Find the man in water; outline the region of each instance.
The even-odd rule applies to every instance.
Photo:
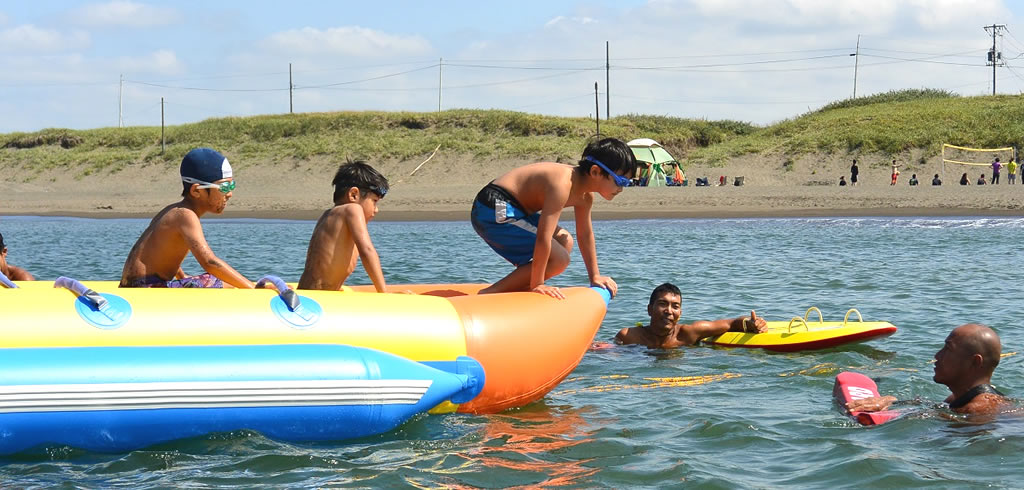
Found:
[[[1001,343],[997,334],[991,328],[978,324],[965,324],[956,328],[947,336],[944,346],[935,355],[934,373],[933,380],[948,387],[952,393],[944,400],[954,412],[964,414],[983,415],[996,413],[1011,403],[1006,397],[991,385],[991,377],[1000,360]],[[870,412],[885,410],[898,400],[893,395],[855,400],[848,403],[847,408],[852,411],[866,411]]]
[[[760,333],[766,331],[766,322],[752,310],[749,317],[743,316],[731,319],[723,319],[711,321],[696,321],[691,324],[678,324],[681,313],[681,291],[672,283],[664,283],[652,291],[647,310],[650,317],[650,325],[627,328],[620,330],[614,339],[616,343],[624,345],[633,344],[645,345],[649,348],[672,348],[697,344],[701,339],[720,335],[728,331]]]

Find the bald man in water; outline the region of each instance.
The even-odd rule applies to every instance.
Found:
[[[944,346],[935,354],[934,381],[949,387],[951,394],[944,400],[955,413],[979,415],[995,414],[1009,404],[1009,400],[990,384],[992,375],[999,362],[1001,353],[1001,344],[998,336],[991,328],[978,324],[965,324],[956,328],[947,336]],[[850,411],[883,411],[895,402],[897,398],[890,396],[884,396],[851,401],[846,405]]]

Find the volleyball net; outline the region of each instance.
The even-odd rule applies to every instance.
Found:
[[[946,165],[990,166],[997,156],[1004,164],[1017,157],[1015,147],[991,148],[989,149],[965,147],[947,144],[943,144],[942,153],[942,171],[945,176]]]

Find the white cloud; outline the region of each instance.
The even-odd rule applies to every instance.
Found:
[[[432,50],[430,42],[418,35],[394,35],[371,29],[355,26],[331,28],[324,30],[309,27],[279,32],[272,35],[265,42],[269,49],[277,52],[297,55],[322,54],[331,54],[364,57],[384,57],[428,54]]]
[[[567,24],[574,25],[584,25],[596,23],[596,19],[589,17],[573,17],[557,16],[549,20],[544,27],[549,28],[563,26]]]
[[[126,73],[143,74],[172,75],[179,75],[185,72],[184,64],[179,60],[174,52],[169,50],[159,50],[146,55],[135,57],[121,57],[116,61],[116,65],[120,72]]]
[[[91,39],[87,33],[79,31],[63,33],[54,29],[46,29],[37,27],[31,24],[25,24],[8,29],[0,30],[0,52],[10,52],[26,54],[35,53],[50,53],[63,51],[71,49],[80,49],[89,45]]]
[[[175,23],[181,18],[181,14],[175,9],[138,3],[127,0],[115,0],[106,3],[89,5],[81,8],[71,14],[73,22],[84,25],[99,27],[119,26],[130,27],[146,27],[171,24]]]

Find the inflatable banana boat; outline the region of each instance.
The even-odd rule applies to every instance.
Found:
[[[338,440],[386,432],[421,412],[493,413],[527,404],[544,396],[577,366],[603,320],[609,295],[601,288],[564,288],[565,301],[533,293],[476,295],[483,285],[396,285],[415,294],[380,294],[366,288],[348,288],[344,291],[295,291],[277,278],[269,278],[270,289],[121,289],[116,282],[80,282],[61,277],[57,282],[18,282],[0,290],[0,453],[9,454],[42,444],[57,443],[98,451],[126,451],[178,438],[250,428],[282,441]]]
[[[861,342],[893,335],[899,329],[891,323],[882,321],[865,322],[856,309],[850,309],[846,314],[843,321],[824,321],[820,309],[811,306],[803,317],[795,317],[788,322],[782,321],[767,321],[767,331],[762,333],[727,332],[721,335],[705,339],[705,343],[730,347],[760,348],[774,351],[791,352],[829,348],[856,342]],[[809,320],[810,313],[818,312],[818,321]],[[850,321],[851,314],[857,314],[858,321]]]

